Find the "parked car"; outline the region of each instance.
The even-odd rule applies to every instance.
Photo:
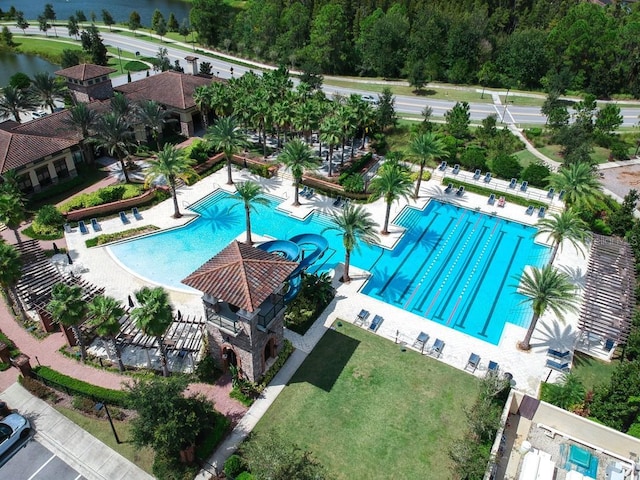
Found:
[[[15,454],[18,449],[22,447],[26,443],[31,432],[31,426],[27,418],[17,413],[12,413],[0,420],[0,465],[4,464],[7,460]]]
[[[47,114],[48,113],[43,110],[38,110],[31,113],[34,119],[43,117],[47,115]]]

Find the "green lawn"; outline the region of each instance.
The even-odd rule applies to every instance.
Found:
[[[56,409],[76,424],[117,452],[147,472],[152,474],[152,467],[154,458],[154,454],[153,450],[147,447],[143,448],[138,447],[133,444],[130,439],[130,429],[127,423],[114,420],[114,425],[117,433],[120,439],[123,443],[117,444],[108,422],[109,421],[86,416],[73,409],[57,406]]]
[[[538,157],[529,151],[524,149],[519,151],[514,154],[518,159],[523,168],[523,169],[532,163],[538,161]]]
[[[402,353],[400,346],[343,321],[341,326],[327,332],[256,427],[257,433],[276,429],[300,447],[309,450],[328,470],[327,478],[340,479],[366,478],[371,479],[436,479],[451,478],[448,452],[454,441],[462,437],[466,426],[464,409],[472,405],[478,390],[478,381],[473,376],[409,350]]]
[[[605,362],[580,353],[575,354],[573,366],[573,371],[580,379],[588,391],[597,385],[609,382],[612,373],[620,362],[616,361],[610,362]]]

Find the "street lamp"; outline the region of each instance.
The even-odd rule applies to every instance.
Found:
[[[104,408],[107,417],[109,422],[117,444],[121,444],[122,443],[119,438],[116,431],[111,417],[107,407],[106,403],[105,403],[100,402],[95,405],[95,410],[98,411],[102,410]]]
[[[508,97],[510,89],[508,86],[505,98],[505,106],[502,117],[502,123],[505,123],[505,118],[507,110],[508,104]]]
[[[120,66],[121,72],[123,73],[122,61],[121,56],[121,51],[120,47],[117,47],[118,54]]]

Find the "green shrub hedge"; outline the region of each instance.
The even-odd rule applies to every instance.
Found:
[[[86,240],[85,243],[88,248],[113,242],[119,240],[132,237],[141,234],[159,230],[159,227],[152,225],[139,227],[119,232],[108,234],[101,234],[91,239]]]
[[[69,394],[82,396],[111,405],[126,407],[128,399],[128,393],[124,391],[114,390],[96,386],[63,374],[45,366],[36,366],[33,370],[37,378],[50,387],[64,391]]]
[[[85,183],[86,179],[81,175],[51,186],[40,192],[34,193],[30,195],[29,200],[30,203],[38,203],[49,198],[57,196]]]
[[[86,193],[78,195],[59,207],[61,212],[67,213],[71,211],[105,204],[117,201],[136,197],[142,194],[144,190],[143,186],[138,184],[125,184],[106,187],[91,193]]]

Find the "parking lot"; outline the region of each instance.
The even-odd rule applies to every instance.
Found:
[[[66,480],[80,480],[85,478],[36,440],[32,438],[25,447],[20,449],[7,463],[0,467],[0,478],[4,479],[19,480],[43,480],[47,479]]]

